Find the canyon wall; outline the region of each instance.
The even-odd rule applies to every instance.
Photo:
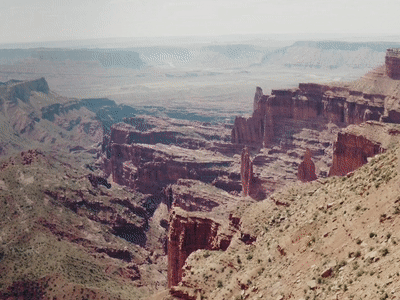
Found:
[[[370,120],[380,121],[384,114],[385,109],[384,105],[385,95],[363,93],[356,91],[352,91],[342,87],[333,87],[325,85],[310,83],[301,83],[298,88],[281,90],[272,90],[271,95],[262,95],[262,89],[257,86],[254,102],[254,110],[251,118],[237,117],[235,120],[231,135],[231,139],[232,143],[241,144],[256,144],[266,146],[276,137],[279,130],[279,122],[283,119],[290,119],[306,121],[309,120],[318,120],[322,123],[332,122],[342,126],[352,124],[358,124]]]
[[[230,174],[221,168],[229,165],[232,161],[229,157],[224,157],[205,150],[197,150],[185,149],[174,146],[170,147],[160,144],[153,145],[143,144],[111,144],[111,159],[103,161],[107,166],[103,169],[111,172],[112,180],[116,183],[148,193],[152,193],[159,187],[163,187],[176,181],[181,178],[195,179],[210,183],[220,176],[227,176]]]
[[[128,123],[119,123],[111,126],[110,134],[104,137],[102,153],[99,162],[106,178],[111,174],[114,182],[148,194],[153,193],[169,184],[176,182],[180,178],[194,179],[209,183],[220,178],[235,178],[227,169],[233,161],[232,157],[225,156],[213,149],[220,147],[225,150],[227,147],[224,142],[219,140],[224,138],[225,133],[222,129],[218,139],[216,131],[211,128],[196,128],[196,132],[191,136],[183,133],[181,128],[163,129],[169,124],[158,124],[158,127],[151,123],[140,122],[141,131]],[[235,183],[238,179],[228,179]],[[227,138],[229,130],[225,129]],[[178,140],[178,145],[174,144]],[[215,142],[211,141],[214,137]]]
[[[387,124],[371,121],[355,126],[353,125],[348,127],[338,134],[337,140],[334,144],[333,160],[329,175],[330,176],[342,176],[357,169],[368,162],[368,158],[380,153],[385,152],[392,143],[398,143],[400,139],[400,127],[396,124]]]
[[[353,124],[359,124],[370,120],[394,123],[400,123],[400,108],[396,106],[400,101],[393,93],[391,86],[396,85],[396,79],[400,79],[400,49],[388,49],[385,58],[385,64],[386,74],[383,79],[376,71],[372,82],[360,89],[355,85],[328,85],[312,83],[300,83],[297,88],[277,90],[272,90],[270,95],[264,95],[261,88],[257,87],[254,99],[252,116],[248,118],[236,117],[231,134],[231,141],[235,144],[252,144],[265,147],[278,138],[279,125],[282,119],[307,120],[318,120],[322,123],[334,123],[340,126],[347,126]],[[363,90],[371,91],[376,93],[363,92]]]
[[[193,252],[199,249],[214,250],[226,250],[230,243],[231,237],[220,234],[221,228],[221,224],[217,222],[208,216],[196,215],[193,212],[189,214],[178,207],[176,207],[171,212],[170,217],[168,239],[168,287],[176,286],[181,281],[183,272],[182,266],[183,267],[188,256]]]
[[[238,200],[245,203],[251,203],[251,199],[241,199],[222,190],[197,180],[185,179],[179,179],[177,183],[171,185],[164,189],[164,197],[163,202],[166,202],[169,212],[169,222],[168,245],[167,249],[168,257],[168,283],[169,287],[176,286],[181,280],[184,273],[184,265],[188,256],[195,251],[200,249],[211,250],[220,250],[224,251],[228,248],[235,233],[240,230],[240,219],[234,216],[232,212],[236,208]]]

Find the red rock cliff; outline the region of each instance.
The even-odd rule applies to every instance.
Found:
[[[113,181],[121,185],[144,190],[148,193],[159,187],[175,182],[180,178],[198,179],[204,182],[211,182],[219,176],[228,175],[227,171],[221,170],[221,167],[229,165],[233,160],[226,157],[207,150],[195,150],[159,144],[154,145],[140,144],[123,144],[111,143],[110,159],[104,161],[105,169],[111,171]]]
[[[168,287],[176,286],[181,281],[183,272],[182,267],[183,267],[188,256],[193,252],[199,249],[218,250],[226,250],[230,243],[231,238],[220,234],[221,224],[212,219],[200,214],[190,213],[183,210],[175,206],[170,215],[170,218],[168,240]]]
[[[262,144],[265,146],[271,142],[279,131],[279,124],[282,119],[307,120],[318,120],[324,123],[332,122],[343,125],[358,124],[370,120],[374,120],[379,121],[384,114],[385,109],[384,105],[385,95],[369,94],[350,90],[346,88],[310,83],[301,83],[298,88],[282,90],[272,90],[271,95],[263,95],[261,87],[257,87],[254,99],[254,110],[251,118],[237,117],[235,120],[231,135],[231,139],[232,143],[243,144]]]
[[[396,79],[400,78],[400,49],[387,49],[386,55],[385,58],[386,72],[389,77]]]
[[[400,131],[397,124],[385,124],[377,122],[369,121],[359,125],[353,125],[348,127],[338,134],[337,140],[334,145],[334,149],[332,165],[328,176],[332,176],[336,175],[341,176],[353,171],[368,162],[367,158],[383,152],[388,148],[391,143],[398,143]]]

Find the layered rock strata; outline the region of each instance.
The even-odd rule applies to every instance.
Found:
[[[194,179],[209,183],[214,182],[222,187],[226,187],[229,191],[237,190],[236,185],[240,178],[236,179],[228,169],[234,160],[232,157],[221,154],[218,150],[230,152],[237,148],[229,149],[229,143],[222,141],[228,138],[229,129],[220,127],[202,126],[195,128],[193,124],[189,122],[192,131],[179,121],[173,120],[168,121],[150,117],[144,119],[131,118],[126,121],[133,124],[121,123],[112,125],[110,134],[105,136],[102,149],[103,150],[99,162],[106,178],[111,174],[114,182],[134,189],[138,189],[147,194],[152,194],[169,184],[176,182],[180,178]],[[232,180],[235,184],[228,184]],[[229,181],[224,183],[224,179]]]
[[[176,181],[181,178],[197,179],[209,183],[220,176],[230,174],[223,168],[230,165],[232,159],[210,151],[204,150],[196,150],[186,149],[175,146],[168,146],[160,144],[153,145],[143,144],[111,144],[111,156],[108,168],[111,172],[113,182],[148,193],[153,193],[159,187],[163,187]]]
[[[332,176],[336,175],[341,176],[353,171],[368,162],[368,158],[374,156],[387,150],[391,144],[399,142],[400,138],[400,127],[396,124],[386,124],[370,121],[359,125],[353,125],[348,127],[338,134],[337,140],[334,144],[333,160],[329,175]]]
[[[301,83],[298,88],[282,90],[272,90],[271,95],[262,95],[262,89],[257,87],[253,106],[254,108],[253,114],[250,118],[236,117],[231,136],[232,143],[245,144],[257,144],[266,146],[277,137],[277,133],[279,130],[279,125],[282,119],[307,120],[318,120],[323,123],[332,122],[341,125],[358,124],[370,120],[374,120],[379,121],[384,115],[385,110],[384,103],[386,95],[364,93],[357,91],[353,91],[343,87],[336,87],[325,85],[309,83]]]
[[[225,251],[229,246],[232,236],[226,236],[221,233],[221,224],[209,217],[203,216],[192,212],[189,216],[185,211],[176,206],[170,214],[170,229],[168,235],[168,288],[176,285],[181,281],[183,272],[183,267],[188,256],[193,252],[199,249],[216,250],[221,250]]]
[[[148,116],[142,116],[123,119],[125,121],[111,125],[110,133],[104,136],[103,143],[103,151],[108,152],[110,144],[130,144],[134,143],[141,144],[155,144],[159,143],[167,145],[176,145],[184,148],[193,149],[207,148],[208,149],[222,149],[222,151],[231,151],[230,142],[230,132],[231,128],[220,125],[213,126],[209,124],[198,122],[192,122],[183,120],[169,119],[164,119]]]
[[[387,49],[386,55],[385,58],[386,72],[388,76],[394,79],[399,79],[400,77],[400,51],[399,47],[394,49]]]
[[[168,250],[168,287],[176,286],[181,280],[184,273],[184,267],[187,257],[192,253],[199,249],[210,250],[220,250],[225,251],[229,246],[235,232],[239,232],[246,242],[254,237],[245,239],[245,233],[241,233],[240,219],[232,213],[236,207],[238,202],[252,203],[251,198],[243,199],[232,195],[222,190],[199,181],[186,179],[180,179],[177,183],[169,186],[164,190],[165,194],[164,200],[169,208],[170,213],[169,217]]]

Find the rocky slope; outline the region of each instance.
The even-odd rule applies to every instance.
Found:
[[[209,228],[219,228],[220,224],[212,219],[216,216],[214,208],[221,206],[214,201],[197,200],[192,196],[178,197],[179,201],[173,200],[173,190],[167,190],[167,202],[172,211],[168,240],[173,246],[168,253],[169,259],[169,290],[155,295],[151,299],[249,299],[277,297],[283,299],[314,296],[324,299],[331,296],[338,297],[336,291],[344,285],[336,282],[327,289],[318,290],[320,286],[343,270],[347,262],[341,259],[342,255],[336,244],[341,243],[339,247],[346,248],[349,244],[342,241],[343,237],[323,240],[316,247],[317,236],[331,237],[336,234],[324,224],[337,222],[337,218],[324,217],[320,222],[316,222],[318,215],[314,208],[332,216],[332,208],[344,207],[345,202],[352,206],[353,201],[363,201],[363,196],[380,193],[371,189],[367,175],[379,171],[371,178],[377,191],[382,184],[387,184],[397,177],[398,164],[391,164],[398,160],[398,126],[367,120],[372,119],[389,121],[388,109],[383,101],[386,96],[351,91],[345,87],[332,87],[313,84],[300,84],[299,89],[274,91],[271,96],[263,96],[261,88],[257,88],[254,103],[254,113],[250,119],[237,118],[232,133],[232,142],[253,146],[253,160],[247,147],[242,152],[240,170],[243,196],[252,194],[257,180],[265,190],[266,182],[260,168],[274,174],[268,156],[275,153],[281,157],[294,150],[294,145],[301,145],[296,150],[306,149],[302,163],[291,165],[297,167],[297,178],[304,182],[312,181],[316,183],[306,185],[295,183],[272,194],[264,194],[260,199],[266,199],[256,204],[241,205],[224,209],[231,214],[224,220],[236,220],[230,225],[233,233],[226,249],[218,246],[217,233]],[[337,132],[338,136],[333,148],[332,163],[329,175],[348,175],[342,179],[317,179],[315,165],[311,159],[313,154],[326,155],[322,146],[323,138],[327,139]],[[368,160],[379,153],[384,161],[370,173]],[[283,124],[292,124],[296,133],[285,139]],[[344,182],[351,177],[351,187],[348,191],[339,187],[339,195],[335,189],[337,184]],[[313,134],[318,137],[313,150],[305,148],[306,142]],[[303,258],[306,262],[313,260],[313,266],[301,272],[300,262]],[[202,210],[202,206],[208,213],[207,219],[196,216],[193,210]],[[348,253],[351,262],[361,256],[361,251]],[[318,255],[327,257],[324,251],[331,251],[330,260],[323,261]],[[363,226],[359,222],[350,220],[350,228]],[[368,261],[378,255],[374,252],[365,254]],[[348,123],[362,124],[339,130]],[[380,222],[384,222],[388,216],[381,213]],[[385,257],[390,250],[385,248],[380,251]],[[302,289],[294,284],[305,283],[304,294]],[[183,217],[176,217],[175,206],[179,206],[178,213]],[[195,231],[196,226],[205,227],[204,231]],[[190,232],[191,242],[187,242],[186,232]],[[268,249],[268,263],[265,257],[264,249]],[[362,240],[357,236],[356,245],[362,244]],[[313,197],[313,202],[303,199],[308,196]],[[368,292],[364,295],[373,299],[372,294]],[[364,275],[364,271],[356,273],[358,277]],[[304,223],[311,215],[314,220]],[[346,283],[344,287],[345,294],[349,289]],[[306,247],[313,247],[308,255]],[[385,165],[389,156],[391,165]],[[286,223],[285,230],[278,227]],[[353,271],[359,267],[356,261]],[[356,206],[355,211],[360,210],[361,206]],[[271,278],[274,273],[279,279]],[[324,147],[332,145],[327,141]],[[294,180],[286,179],[286,184]],[[383,157],[385,151],[391,152]],[[357,291],[360,284],[352,290]],[[274,181],[276,190],[278,181]],[[286,233],[292,225],[293,229]]]
[[[67,151],[59,150],[52,152],[46,152],[35,150],[24,152],[0,162],[0,197],[1,201],[0,248],[0,299],[18,299],[22,297],[32,299],[52,299],[56,298],[81,299],[136,299],[145,297],[167,284],[167,262],[161,240],[166,234],[166,228],[153,226],[151,236],[146,235],[154,213],[147,204],[147,198],[140,194],[128,192],[115,184],[110,185],[86,168],[93,160],[90,154],[83,152],[72,155]]]
[[[2,129],[0,133],[1,140],[0,145],[0,155],[5,155],[11,153],[15,150],[29,149],[35,146],[47,146],[55,149],[58,147],[67,147],[71,149],[76,147],[87,148],[102,141],[103,133],[102,124],[95,118],[95,114],[84,107],[80,101],[63,97],[51,92],[45,79],[41,79],[29,81],[21,81],[13,80],[0,84],[0,126]]]
[[[385,153],[378,154],[369,162],[346,176],[340,178],[335,176],[305,184],[295,183],[275,193],[263,201],[235,208],[234,213],[238,217],[241,230],[245,229],[250,236],[256,237],[253,243],[245,243],[240,232],[234,233],[229,247],[224,251],[198,250],[189,255],[183,268],[182,281],[167,293],[155,295],[152,299],[308,299],[349,299],[357,297],[368,299],[397,299],[400,291],[398,270],[400,266],[399,229],[399,164],[400,150],[397,139],[394,143],[390,143]],[[400,129],[398,125],[385,125],[388,131],[394,132]],[[371,123],[367,125],[373,135],[378,124]],[[276,204],[286,202],[286,206]]]

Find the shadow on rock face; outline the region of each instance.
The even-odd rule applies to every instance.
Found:
[[[141,229],[131,225],[125,225],[127,226],[122,226],[114,228],[114,233],[115,235],[124,239],[131,243],[139,245],[144,247],[146,243],[147,239],[145,232]]]

